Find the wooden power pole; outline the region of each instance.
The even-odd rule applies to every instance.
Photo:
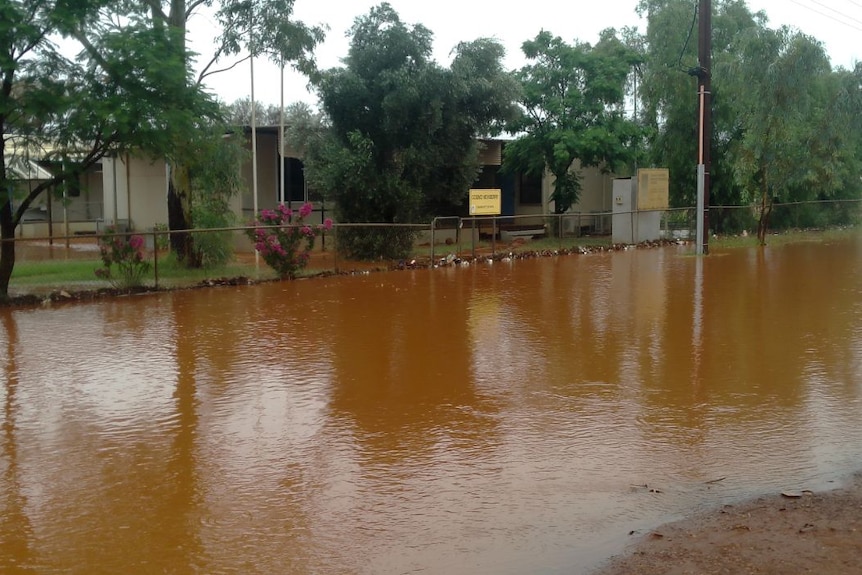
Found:
[[[698,53],[699,65],[697,69],[699,110],[698,121],[698,201],[697,254],[708,255],[709,225],[711,145],[712,125],[711,82],[711,0],[699,0],[698,20],[699,24],[699,32]]]

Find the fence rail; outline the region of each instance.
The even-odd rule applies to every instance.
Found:
[[[336,223],[318,241],[307,269],[308,273],[362,270],[383,265],[433,265],[443,258],[456,259],[495,257],[511,251],[546,250],[584,247],[610,247],[612,242],[611,227],[614,215],[635,213],[597,211],[560,214],[468,217],[450,216],[433,218],[429,223],[403,224],[368,223]],[[260,280],[276,277],[257,256],[245,233],[256,226],[237,226],[220,228],[171,231],[156,229],[141,232],[123,231],[114,235],[126,237],[137,234],[145,239],[146,254],[153,264],[151,272],[145,277],[146,284],[157,287],[182,286],[224,277],[246,277]],[[36,293],[61,289],[95,289],[109,285],[95,276],[95,269],[101,266],[97,235],[18,237],[1,241],[16,243],[16,264],[10,287],[12,293]],[[401,262],[365,262],[346,260],[338,247],[339,230],[375,229],[398,228],[408,230],[416,236],[411,253]],[[775,204],[771,219],[773,226],[788,228],[821,228],[830,225],[849,225],[862,222],[862,200]],[[232,256],[227,264],[191,271],[178,264],[167,248],[169,234],[186,234],[199,238],[211,234],[228,234]],[[739,234],[755,231],[759,213],[756,206],[711,206],[710,211],[711,231],[722,234]],[[660,233],[662,238],[688,240],[695,236],[693,207],[662,211]]]

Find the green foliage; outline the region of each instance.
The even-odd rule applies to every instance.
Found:
[[[813,39],[787,28],[769,29],[765,13],[752,13],[743,0],[719,0],[714,2],[712,56],[713,131],[710,204],[714,205],[749,205],[756,202],[761,231],[764,235],[774,201],[783,202],[860,197],[860,108],[861,69],[831,71],[821,45]],[[649,164],[670,167],[671,205],[688,207],[696,203],[696,177],[697,120],[696,80],[685,72],[697,66],[695,5],[687,0],[641,0],[639,10],[647,15],[646,58],[640,92],[644,119],[649,135]],[[711,226],[719,232],[750,228],[750,221],[738,211],[711,213]],[[794,219],[783,209],[774,223],[789,223]],[[822,221],[823,213],[812,216],[810,222]]]
[[[147,26],[133,13],[120,24],[108,15],[126,9],[126,2],[109,0],[51,3],[32,0],[13,0],[0,3],[0,138],[5,142],[14,134],[16,151],[50,162],[55,167],[51,178],[38,183],[13,205],[7,196],[0,200],[0,236],[9,239],[26,211],[43,191],[60,186],[96,164],[103,156],[131,151],[169,157],[177,150],[173,143],[215,114],[218,107],[207,95],[191,83],[184,63],[189,57],[173,29]],[[14,244],[6,242],[0,250],[0,298],[5,298],[15,259]],[[8,189],[9,162],[4,149],[0,174],[0,189]],[[68,58],[69,46],[77,47],[78,55]],[[60,52],[56,39],[63,38],[66,48]]]
[[[413,228],[395,226],[391,227],[373,228],[369,227],[345,228],[339,228],[337,238],[338,250],[350,257],[361,260],[371,260],[375,259],[394,260],[407,258],[411,254],[417,233]]]
[[[114,226],[109,226],[104,233],[98,236],[98,243],[103,266],[95,271],[95,275],[101,279],[105,279],[115,288],[125,290],[140,287],[144,278],[151,268],[150,262],[145,259],[144,250],[144,238],[139,235],[120,234]]]
[[[677,208],[696,205],[697,120],[698,104],[696,95],[697,81],[692,72],[698,66],[696,4],[686,0],[641,0],[639,10],[647,15],[647,30],[644,38],[647,47],[640,92],[644,125],[648,136],[646,165],[668,167],[670,172],[670,203]],[[733,179],[733,166],[727,155],[728,148],[739,135],[736,112],[733,107],[736,94],[728,88],[719,70],[736,56],[734,44],[740,35],[763,24],[766,16],[751,13],[744,2],[737,0],[722,0],[713,3],[712,81],[713,131],[711,178],[711,204],[736,205],[742,202],[742,191]]]
[[[241,163],[247,154],[241,143],[240,138],[235,135],[226,136],[217,128],[209,132],[201,134],[189,144],[194,146],[190,155],[183,160],[188,169],[193,192],[197,200],[192,208],[193,221],[196,229],[207,230],[231,227],[237,222],[230,204],[231,200],[238,194],[242,184],[240,172]],[[197,258],[203,268],[210,268],[223,266],[233,258],[233,234],[227,231],[193,233],[194,248],[197,252]]]
[[[158,232],[156,235],[155,243],[158,250],[167,250],[170,245],[169,241],[168,228],[167,224],[162,223],[158,223],[153,226],[153,232]]]
[[[503,49],[498,42],[486,39],[457,45],[449,70],[431,61],[432,34],[424,25],[406,25],[386,2],[356,20],[351,32],[352,40],[345,66],[322,72],[317,83],[323,109],[331,123],[327,135],[308,139],[307,174],[313,185],[336,202],[338,222],[410,223],[430,216],[432,211],[461,205],[478,173],[478,136],[494,134],[514,112],[513,97],[518,87],[502,67]],[[382,231],[378,229],[339,231],[339,247],[355,258],[404,257],[412,239],[412,232],[405,229]]]
[[[216,50],[197,78],[197,86],[209,75],[232,68],[240,58],[241,53],[250,51],[256,56],[264,56],[276,62],[292,66],[309,75],[315,75],[313,49],[324,38],[324,28],[309,26],[293,19],[294,0],[125,0],[120,16],[146,22],[154,31],[165,30],[175,39],[175,54],[184,54],[188,21],[195,16],[201,6],[215,8],[214,18],[222,32],[216,40]],[[207,207],[199,207],[185,161],[188,156],[189,137],[178,137],[172,141],[181,153],[169,157],[171,161],[168,191],[168,223],[172,230],[195,228],[194,214]],[[203,265],[200,251],[194,247],[194,236],[184,233],[173,233],[170,238],[176,257],[191,267]],[[193,65],[192,59],[186,53],[181,63],[187,75]],[[232,59],[232,64],[219,67],[216,65]],[[251,25],[255,33],[249,34]]]
[[[292,18],[294,10],[295,0],[219,0],[216,18],[222,31],[218,42],[219,46],[216,59],[223,56],[235,56],[249,49],[256,55],[267,57],[274,62],[288,64],[309,75],[313,75],[317,72],[312,50],[325,38],[325,27],[307,25]],[[254,27],[253,43],[250,43],[249,29],[250,21]],[[148,0],[141,0],[146,4]]]
[[[627,79],[640,58],[634,50],[619,40],[613,30],[605,30],[595,46],[577,42],[571,45],[545,31],[523,44],[522,49],[529,63],[517,73],[522,89],[520,102],[524,112],[509,125],[509,132],[524,134],[506,147],[504,155],[504,167],[508,172],[520,171],[533,175],[542,175],[546,169],[556,178],[552,197],[556,213],[566,213],[578,200],[581,189],[577,161],[580,167],[596,166],[610,172],[623,167],[633,159],[640,130],[635,122],[624,115],[625,90]]]
[[[223,210],[220,206],[212,206],[213,202],[206,200],[195,205],[193,212],[196,230],[202,230],[192,234],[194,241],[194,247],[198,254],[198,258],[203,268],[211,269],[223,266],[232,260],[234,252],[233,234],[228,231],[208,231],[231,226],[235,224],[235,218],[231,217],[231,212]]]
[[[721,70],[727,78],[726,83],[737,95],[734,102],[738,135],[728,147],[728,155],[732,162],[734,179],[744,192],[744,197],[759,204],[758,238],[764,243],[773,203],[833,197],[835,181],[830,174],[840,156],[834,152],[834,140],[840,128],[835,125],[836,118],[829,105],[830,94],[835,88],[828,59],[821,45],[811,38],[785,28],[776,29],[753,28],[737,37],[734,52],[738,55]]]

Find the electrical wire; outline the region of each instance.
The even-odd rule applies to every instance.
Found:
[[[833,12],[841,17],[851,20],[861,25],[862,25],[862,20],[860,20],[842,12],[831,7],[818,0],[808,0],[818,5],[823,7],[832,12]]]
[[[829,14],[819,10],[809,5],[804,4],[796,0],[788,0],[797,5],[829,19],[844,25],[852,29],[862,32],[862,27],[856,26],[844,20],[841,20]],[[834,11],[846,17],[858,22],[859,21],[832,9]]]
[[[694,5],[694,12],[691,24],[683,47],[680,53],[676,67],[680,70],[689,71],[681,66],[682,59],[687,48],[689,42],[691,38],[697,18],[699,10],[699,0],[695,0]]]

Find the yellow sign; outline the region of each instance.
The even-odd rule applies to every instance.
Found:
[[[639,169],[637,174],[638,178],[637,203],[638,210],[667,210],[669,206],[669,170],[666,168],[657,168],[653,169]]]
[[[471,216],[480,215],[501,215],[501,196],[502,194],[500,189],[471,189],[469,192],[469,212]]]

